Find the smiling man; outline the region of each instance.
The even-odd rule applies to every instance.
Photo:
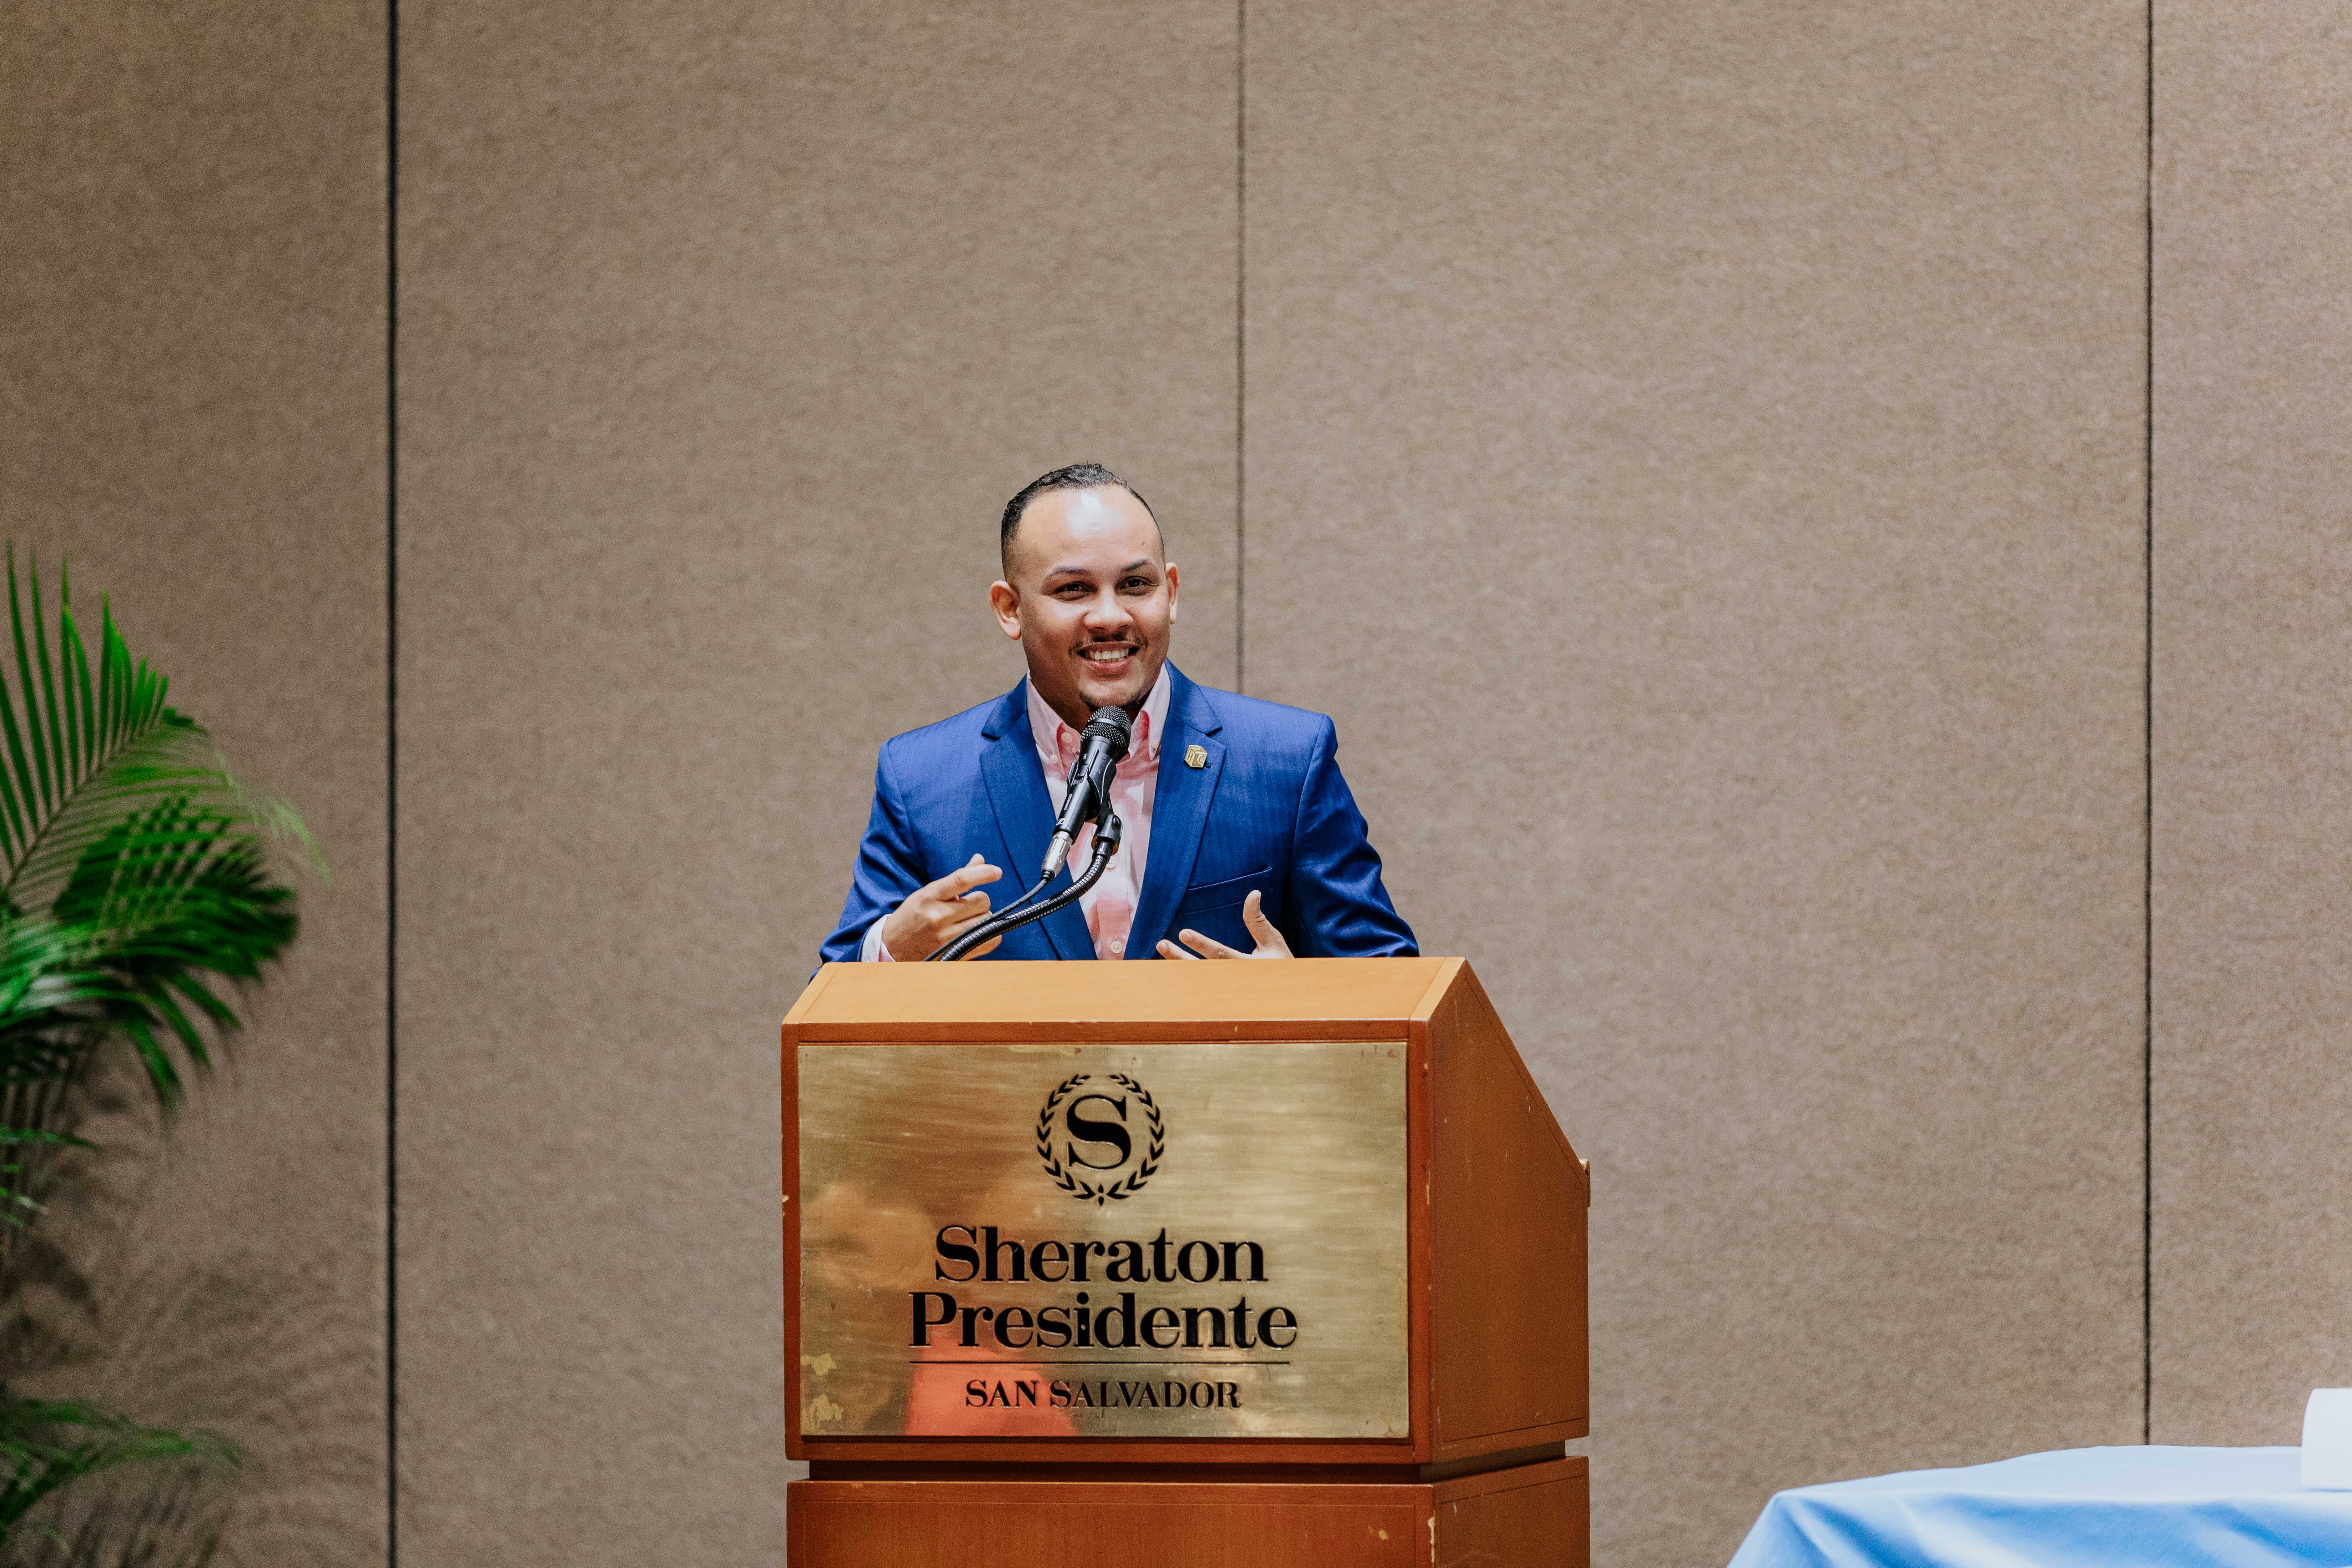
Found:
[[[1132,743],[1110,789],[1124,837],[1106,875],[1077,904],[992,942],[979,952],[1018,959],[1219,958],[1414,954],[1414,938],[1388,899],[1364,821],[1335,762],[1336,732],[1328,717],[1195,685],[1166,660],[1178,613],[1179,576],[1149,505],[1109,469],[1089,464],[1056,469],[1026,485],[1006,506],[999,527],[1003,576],[989,588],[990,605],[1004,635],[1022,643],[1028,677],[1003,697],[884,744],[877,767],[873,810],[841,920],[822,951],[825,960],[920,961],[988,914],[992,884],[1010,867],[1028,880],[1042,862],[1084,725],[1095,708],[1118,705],[1133,718]],[[1083,868],[1092,849],[1091,826],[1078,836],[1068,864]]]

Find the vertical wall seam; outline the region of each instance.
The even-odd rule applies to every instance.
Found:
[[[2152,1442],[2153,1380],[2153,1035],[2154,717],[2155,527],[2154,523],[2155,264],[2154,202],[2156,58],[2154,48],[2155,0],[2148,0],[2146,27],[2146,159],[2144,170],[2144,651],[2143,683],[2144,710],[2143,1090],[2143,1444]]]
[[[387,1568],[397,1568],[399,1501],[397,1467],[397,899],[398,899],[398,835],[397,246],[398,246],[399,0],[386,0],[386,1020],[385,1021],[385,1406]]]
[[[1235,402],[1235,690],[1245,691],[1245,579],[1246,561],[1245,500],[1246,362],[1245,358],[1246,301],[1246,207],[1245,146],[1247,17],[1246,0],[1236,0],[1236,115],[1235,129],[1236,237]]]

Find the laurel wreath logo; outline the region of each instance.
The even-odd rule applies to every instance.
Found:
[[[1144,1158],[1128,1176],[1104,1184],[1070,1173],[1053,1152],[1052,1143],[1055,1113],[1074,1090],[1090,1080],[1092,1074],[1078,1072],[1054,1089],[1041,1110],[1036,1127],[1037,1153],[1057,1187],[1082,1202],[1091,1199],[1098,1206],[1133,1195],[1156,1173],[1164,1151],[1164,1120],[1153,1098],[1134,1078],[1115,1072],[1106,1077],[1133,1096],[1144,1112],[1148,1142]]]

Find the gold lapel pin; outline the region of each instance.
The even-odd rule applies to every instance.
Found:
[[[1188,767],[1197,770],[1204,767],[1207,758],[1205,748],[1198,743],[1188,747],[1184,754],[1184,762]]]

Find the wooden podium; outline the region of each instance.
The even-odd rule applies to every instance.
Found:
[[[809,1460],[812,1478],[787,1488],[791,1568],[1045,1568],[1470,1564],[1584,1568],[1589,1562],[1587,1462],[1562,1446],[1587,1434],[1586,1174],[1465,962],[1444,958],[1277,962],[826,965],[782,1023],[785,1357],[790,1457]]]

